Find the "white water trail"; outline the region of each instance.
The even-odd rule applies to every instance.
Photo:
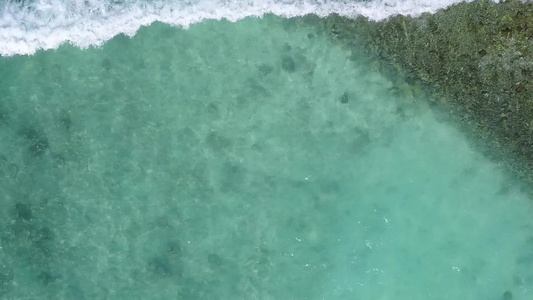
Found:
[[[82,48],[101,45],[118,34],[123,33],[132,37],[139,28],[157,21],[186,28],[192,24],[208,19],[236,21],[248,17],[260,17],[270,12],[283,17],[293,17],[314,14],[323,17],[333,13],[349,17],[364,16],[374,20],[382,20],[397,14],[417,16],[425,12],[431,13],[461,1],[457,0],[343,0],[187,0],[128,0],[124,1],[110,0],[47,0],[19,1],[8,0],[0,5],[0,56],[10,56],[20,54],[32,54],[41,49],[54,49],[66,42]]]

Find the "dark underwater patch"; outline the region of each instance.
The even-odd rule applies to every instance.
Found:
[[[347,104],[350,100],[350,98],[347,92],[344,92],[341,96],[340,98],[340,102],[343,104]]]
[[[52,283],[56,281],[58,278],[58,276],[54,276],[54,275],[47,271],[44,271],[40,273],[39,274],[37,277],[38,280],[42,285],[47,286]]]
[[[69,131],[72,125],[72,120],[69,115],[69,114],[64,111],[62,111],[59,117],[59,122],[62,127],[66,130]]]
[[[22,130],[21,134],[24,138],[30,142],[29,150],[34,157],[38,157],[42,155],[49,147],[49,143],[47,138],[44,133],[32,127],[29,127]]]
[[[267,64],[262,64],[258,66],[258,70],[259,72],[262,76],[266,76],[270,74],[274,69],[271,65]]]
[[[219,255],[211,253],[207,257],[207,261],[212,269],[216,269],[220,268],[223,264],[223,260]]]
[[[29,221],[31,220],[33,216],[31,207],[28,205],[23,203],[17,202],[15,205],[15,210],[18,218],[25,221]]]
[[[293,59],[289,56],[287,55],[283,55],[282,58],[281,65],[283,70],[289,73],[291,73],[295,72],[296,68],[296,64]]]
[[[53,242],[55,236],[53,231],[49,228],[45,226],[35,231],[32,235],[32,242],[35,247],[40,250],[45,254],[49,254],[50,243]]]
[[[34,157],[36,157],[40,156],[48,149],[49,145],[48,141],[46,138],[42,138],[32,143],[29,149]]]
[[[148,269],[154,274],[160,276],[167,276],[172,275],[173,271],[171,267],[170,262],[168,258],[164,256],[159,256],[151,259],[148,263]]]
[[[509,291],[505,291],[503,294],[501,299],[504,300],[512,300],[513,298],[513,294]]]

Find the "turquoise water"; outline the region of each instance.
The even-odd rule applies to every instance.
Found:
[[[467,299],[530,299],[533,295],[533,234],[532,203],[519,184],[482,156],[452,124],[428,108],[423,95],[405,84],[402,79],[379,73],[362,54],[341,49],[311,26],[299,26],[278,17],[268,16],[262,19],[248,18],[235,23],[208,20],[184,30],[157,23],[141,29],[133,39],[119,35],[100,48],[79,49],[68,45],[33,55],[0,58],[0,186],[2,210],[0,220],[0,299]]]

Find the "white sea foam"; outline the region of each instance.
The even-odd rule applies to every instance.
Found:
[[[462,0],[291,0],[128,0],[124,1],[110,0],[44,0],[22,1],[7,0],[0,5],[0,55],[5,56],[20,54],[31,54],[40,49],[53,49],[64,43],[68,42],[82,48],[94,45],[100,45],[115,36],[121,33],[131,36],[141,27],[157,21],[183,27],[209,19],[226,19],[233,21],[252,16],[260,17],[268,12],[285,17],[294,17],[312,13],[323,17],[333,13],[351,17],[362,15],[374,20],[382,20],[392,15],[400,14],[407,15],[418,15],[425,12],[434,12]]]

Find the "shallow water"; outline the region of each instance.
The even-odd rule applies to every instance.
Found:
[[[157,23],[142,29],[133,39],[119,35],[99,49],[81,50],[70,45],[26,57],[18,56],[0,59],[0,150],[2,207],[0,221],[0,297],[4,299],[416,299],[504,299],[506,290],[516,299],[530,299],[533,294],[533,227],[531,203],[519,185],[494,164],[485,159],[457,129],[428,108],[423,95],[396,78],[377,72],[362,54],[343,51],[315,29],[269,15],[263,19],[247,18],[236,23],[209,20],[184,30]]]

